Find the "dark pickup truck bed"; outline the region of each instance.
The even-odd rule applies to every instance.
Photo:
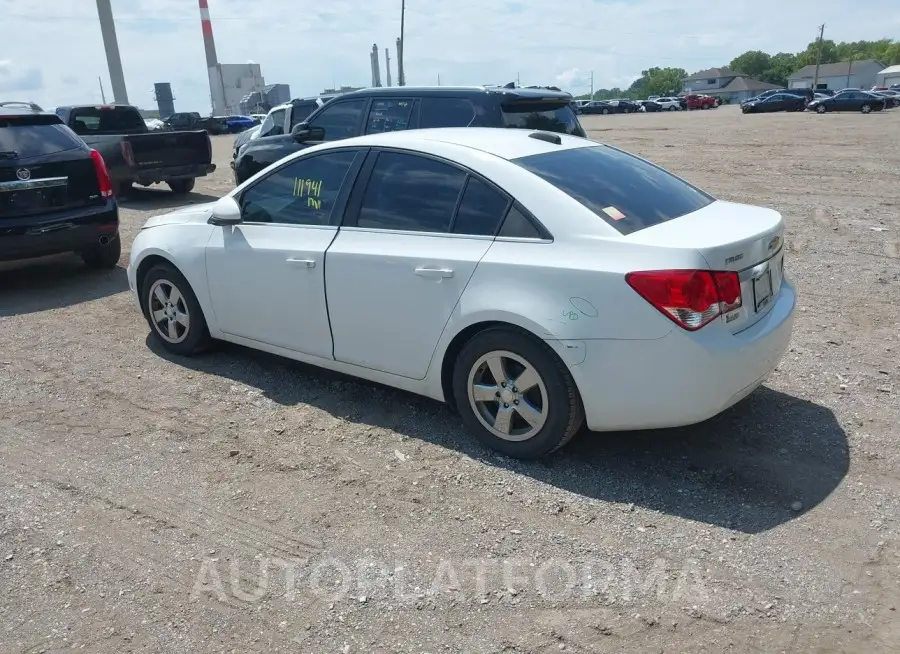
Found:
[[[117,196],[125,195],[134,183],[146,186],[164,181],[176,193],[189,193],[193,188],[195,178],[209,174],[215,170],[209,137],[206,130],[149,132],[139,111],[134,107],[126,105],[82,105],[56,108],[56,112],[66,125],[82,138],[87,145],[101,153],[107,167]]]

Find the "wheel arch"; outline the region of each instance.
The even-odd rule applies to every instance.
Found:
[[[175,262],[173,257],[165,251],[154,249],[143,256],[137,264],[135,271],[135,285],[140,307],[145,316],[147,312],[146,300],[143,296],[143,282],[148,272],[158,264],[165,264],[170,266],[178,272],[185,280],[196,298],[208,329],[212,330],[214,314],[207,302],[207,294],[194,283],[184,269]]]
[[[502,328],[510,329],[518,332],[539,342],[546,343],[546,339],[539,336],[539,332],[544,331],[537,325],[523,325],[521,320],[508,316],[492,316],[475,321],[459,330],[449,341],[441,356],[440,376],[439,380],[444,402],[455,411],[456,406],[453,388],[453,373],[456,360],[463,347],[475,336],[487,330]],[[562,360],[555,348],[549,347],[554,355]]]

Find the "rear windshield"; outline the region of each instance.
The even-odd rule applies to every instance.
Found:
[[[568,102],[555,103],[539,102],[514,102],[502,104],[503,124],[509,127],[558,132],[583,137],[585,133],[581,127],[575,114]]]
[[[146,125],[138,111],[130,107],[112,107],[106,108],[92,107],[73,108],[69,121],[72,128],[78,135],[140,133],[146,132]]]
[[[665,222],[697,210],[713,202],[714,198],[677,177],[648,162],[609,146],[598,145],[589,147],[569,149],[518,158],[512,161],[552,184],[582,204],[624,235]]]
[[[83,147],[84,143],[55,116],[0,116],[0,156],[4,159],[25,159]]]

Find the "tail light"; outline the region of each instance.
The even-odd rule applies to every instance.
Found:
[[[90,155],[93,162],[97,178],[99,190],[102,197],[107,198],[113,197],[113,192],[111,179],[104,161],[102,157],[98,151],[91,149]]]
[[[742,304],[740,281],[737,273],[729,271],[687,270],[635,271],[626,275],[626,282],[649,303],[681,327],[689,331],[698,330],[719,316],[739,308]]]

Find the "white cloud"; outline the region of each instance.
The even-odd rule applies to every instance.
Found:
[[[870,0],[863,11],[851,0],[742,0],[712,4],[707,0],[536,0],[407,0],[405,60],[407,84],[450,84],[506,83],[519,77],[522,84],[561,83],[580,93],[588,90],[592,70],[595,88],[625,86],[643,69],[652,66],[677,66],[692,71],[724,64],[745,50],[798,51],[815,38],[817,23],[826,22],[826,37],[846,41],[887,37],[872,16],[895,14],[897,0]],[[335,84],[366,85],[370,82],[369,53],[373,42],[378,44],[384,66],[383,48],[391,48],[392,78],[397,79],[395,41],[400,31],[399,0],[341,0],[299,5],[293,0],[208,0],[218,55],[222,63],[258,61],[267,83],[288,83],[294,96],[316,93]],[[100,101],[99,75],[108,94],[111,88],[94,2],[60,3],[56,0],[33,0],[8,4],[0,28],[0,60],[14,59],[5,69],[5,95],[23,96],[49,107],[64,103]],[[178,110],[209,111],[209,94],[198,6],[193,0],[112,0],[130,102],[146,107],[153,106],[153,82],[171,81]]]

